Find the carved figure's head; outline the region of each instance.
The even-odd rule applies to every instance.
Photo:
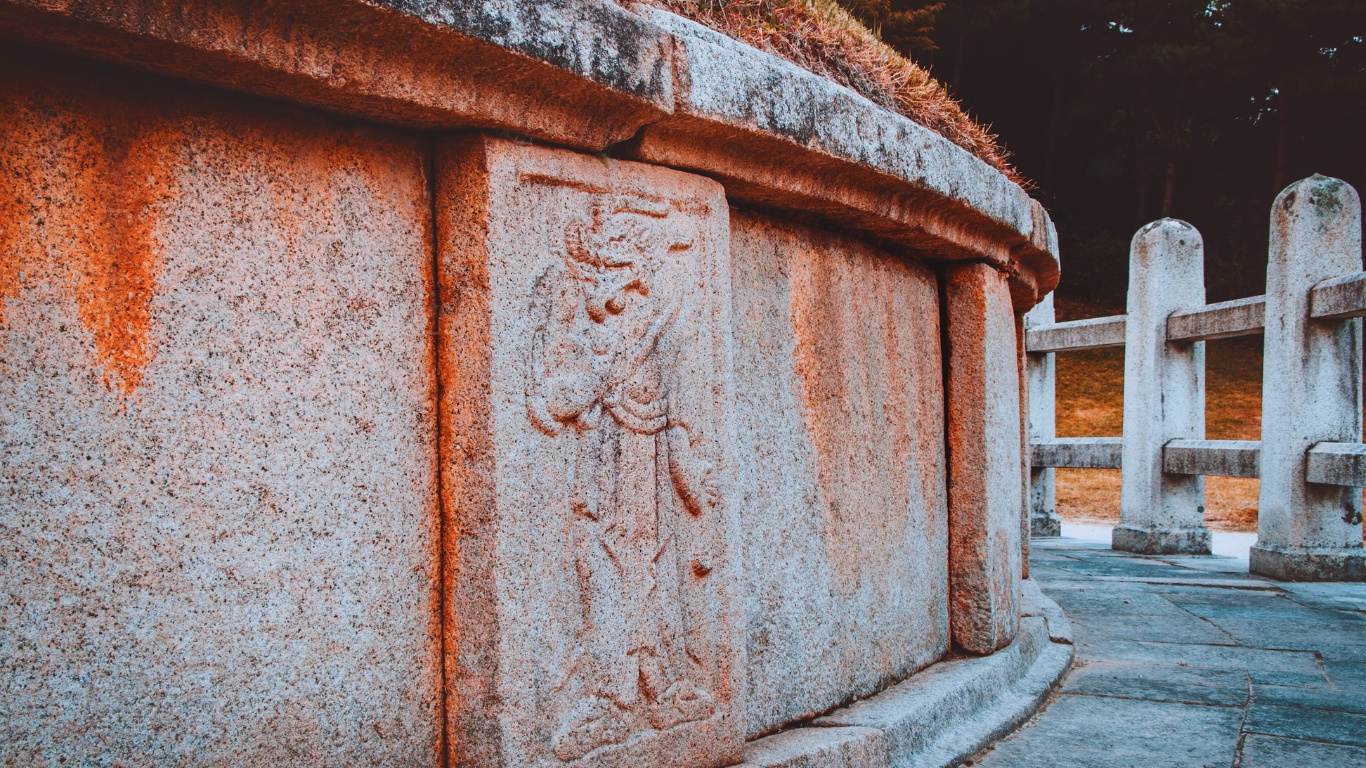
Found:
[[[588,314],[593,321],[601,323],[608,314],[617,314],[624,309],[629,291],[648,297],[662,257],[668,252],[691,247],[691,239],[679,236],[669,222],[671,207],[667,202],[627,196],[600,199],[594,206],[591,223],[576,219],[566,230],[566,265],[584,286]]]

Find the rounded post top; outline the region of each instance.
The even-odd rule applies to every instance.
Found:
[[[1204,304],[1204,273],[1203,240],[1198,230],[1189,223],[1171,218],[1165,218],[1147,224],[1135,234],[1131,243],[1129,270],[1129,303],[1131,316],[1144,302],[1136,300],[1154,290],[1163,293],[1162,306],[1166,308],[1164,316],[1175,309]]]
[[[1135,279],[1153,269],[1160,269],[1164,276],[1161,282],[1168,283],[1173,279],[1194,281],[1203,292],[1203,239],[1198,230],[1192,225],[1184,221],[1172,218],[1164,218],[1145,225],[1132,238],[1130,252],[1130,272],[1131,286]]]
[[[1291,184],[1279,193],[1273,205],[1273,213],[1287,213],[1298,209],[1305,213],[1318,216],[1335,216],[1341,214],[1344,210],[1359,209],[1360,203],[1357,191],[1348,183],[1340,179],[1319,174],[1315,174]]]
[[[1149,223],[1138,230],[1133,239],[1135,245],[1141,240],[1152,240],[1161,238],[1182,237],[1188,238],[1192,237],[1202,243],[1202,239],[1198,230],[1188,222],[1173,218],[1163,218]]]

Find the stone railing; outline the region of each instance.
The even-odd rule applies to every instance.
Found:
[[[1057,284],[1056,235],[1043,208],[1003,175],[935,133],[813,74],[666,12],[598,0],[245,0],[0,3],[0,580],[0,741],[13,764],[653,768],[950,765],[1028,716],[1071,662],[1065,622],[1025,577],[1022,315]]]
[[[1200,233],[1184,222],[1166,219],[1145,226],[1132,239],[1127,315],[1055,324],[1051,296],[1025,316],[1030,389],[1031,515],[1034,536],[1057,535],[1059,522],[1054,509],[1054,467],[1122,469],[1121,519],[1113,534],[1113,548],[1142,553],[1209,553],[1211,536],[1204,523],[1204,475],[1260,478],[1258,541],[1250,556],[1251,572],[1283,580],[1366,580],[1366,553],[1362,546],[1361,487],[1366,487],[1366,444],[1362,443],[1362,397],[1361,320],[1366,314],[1366,272],[1362,272],[1360,203],[1355,189],[1341,181],[1316,175],[1288,187],[1273,204],[1266,295],[1207,305],[1204,300],[1203,247]],[[1054,353],[1119,346],[1125,348],[1122,438],[1058,438],[1055,433]],[[1264,333],[1261,441],[1205,440],[1204,341]]]

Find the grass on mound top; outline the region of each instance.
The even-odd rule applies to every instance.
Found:
[[[833,0],[642,0],[647,4],[683,16],[854,90],[883,107],[895,111],[936,132],[990,164],[1016,183],[1024,183],[993,134],[972,119],[936,79],[886,43]]]

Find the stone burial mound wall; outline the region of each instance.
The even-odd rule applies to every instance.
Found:
[[[998,173],[937,135],[815,76],[660,10],[583,0],[554,3],[341,0],[73,3],[0,0],[0,478],[0,740],[6,765],[678,766],[939,764],[969,753],[1025,716],[1071,661],[1064,619],[1024,582],[1021,316],[1057,283],[1056,240],[1044,210]]]

